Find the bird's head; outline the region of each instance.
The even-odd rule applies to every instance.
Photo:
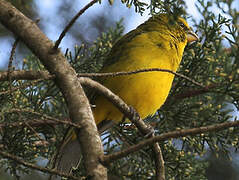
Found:
[[[174,38],[182,42],[188,43],[191,42],[196,41],[198,40],[198,36],[194,33],[192,29],[188,24],[184,18],[178,17],[176,20],[168,14],[163,13],[154,16],[149,19],[145,24],[146,25],[148,30],[156,30],[161,32],[162,33],[167,33],[173,37]]]
[[[196,41],[199,39],[197,35],[188,24],[185,19],[181,18],[178,18],[176,22],[178,27],[180,28],[186,33],[187,41],[187,42],[191,42]]]

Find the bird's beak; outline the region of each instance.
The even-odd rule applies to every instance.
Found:
[[[187,41],[188,43],[191,42],[199,40],[199,39],[196,33],[192,31],[194,30],[190,29],[187,33]]]

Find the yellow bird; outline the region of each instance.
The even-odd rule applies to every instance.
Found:
[[[133,71],[141,69],[158,68],[174,71],[178,69],[185,47],[188,42],[196,41],[198,38],[183,18],[178,18],[175,22],[171,20],[167,14],[160,14],[153,17],[125,35],[115,43],[111,51],[101,72],[110,72]],[[132,75],[128,75],[115,77],[107,77],[102,80],[102,84],[124,100],[129,105],[133,107],[139,114],[142,119],[154,114],[162,105],[165,101],[169,93],[174,77],[174,75],[166,72],[145,72]],[[100,131],[109,122],[120,122],[124,115],[110,102],[105,97],[97,95],[95,99],[93,112],[96,123]],[[79,145],[76,138],[71,138],[71,140],[65,144],[58,165],[58,169],[68,173],[71,169],[71,166],[75,166],[78,162],[77,155],[79,158]]]

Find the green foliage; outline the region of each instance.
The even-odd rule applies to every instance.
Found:
[[[114,28],[110,28],[107,33],[103,32],[100,37],[95,40],[92,46],[88,47],[85,44],[81,44],[78,48],[77,44],[74,49],[74,54],[73,54],[67,50],[65,54],[67,58],[77,72],[80,73],[98,72],[102,67],[109,52],[113,45],[119,38],[122,34],[124,30],[123,26],[122,25],[123,19],[120,20],[120,21],[116,23],[116,27]]]
[[[150,14],[156,14],[160,12],[173,13],[171,14],[175,16],[173,17],[177,17],[180,15],[185,14],[185,1],[169,0],[151,0],[149,4],[146,3],[139,0],[121,0],[121,2],[126,4],[126,7],[131,8],[133,4],[135,8],[135,12],[141,14],[142,16],[146,9],[150,9]]]

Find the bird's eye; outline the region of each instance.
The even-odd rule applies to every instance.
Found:
[[[181,22],[177,23],[181,26],[180,27],[184,28],[182,29],[187,29],[187,27],[185,26],[186,25]]]

